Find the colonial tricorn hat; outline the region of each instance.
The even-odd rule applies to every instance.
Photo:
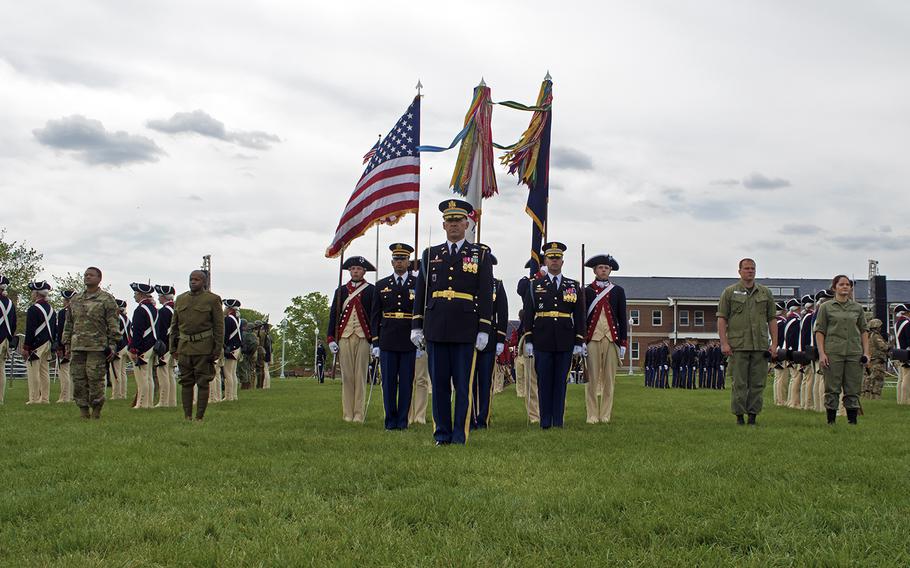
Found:
[[[115,299],[116,303],[119,308],[126,308],[127,306],[127,302],[121,299]]]
[[[175,295],[175,290],[173,286],[165,285],[155,285],[154,288],[156,293],[160,294],[169,295]]]
[[[498,261],[491,251],[490,247],[488,245],[481,243],[477,243],[478,246],[485,251],[487,258],[488,256],[491,260],[492,265],[497,265]]]
[[[241,303],[239,300],[235,299],[224,299],[223,302],[224,305],[229,308],[239,308],[241,307]]]
[[[795,298],[789,298],[786,303],[786,307],[787,309],[800,306],[800,302]]]
[[[805,305],[814,303],[814,297],[810,294],[806,294],[802,296],[801,301],[802,304]]]
[[[816,292],[815,297],[816,301],[827,298],[833,298],[834,294],[828,289],[823,289]]]
[[[776,301],[775,305],[777,310],[781,311],[785,310],[785,305],[783,301]]]
[[[4,275],[0,275],[0,286],[8,286],[9,284],[9,279]]]
[[[65,290],[61,291],[61,297],[68,300],[75,296],[76,295],[76,291],[72,290]]]
[[[443,214],[444,220],[455,220],[469,216],[474,210],[471,204],[466,201],[454,199],[443,200],[439,205],[439,209]]]
[[[585,263],[585,267],[594,268],[599,265],[609,265],[613,271],[619,270],[618,262],[609,254],[599,254],[589,258]]]
[[[899,304],[897,304],[894,308],[894,312],[896,313],[909,311],[907,305],[903,303]]]
[[[154,289],[152,285],[144,283],[137,283],[135,282],[130,284],[131,289],[135,292],[143,293],[144,294],[149,294],[153,293]]]
[[[405,243],[394,243],[388,246],[392,253],[392,257],[395,259],[408,259],[414,251],[413,247]]]
[[[35,291],[51,290],[50,284],[46,281],[35,281],[29,283],[28,286],[29,289]]]
[[[546,243],[543,247],[543,251],[545,256],[549,258],[562,258],[564,253],[567,249],[566,245],[560,242],[554,241]]]
[[[363,256],[354,256],[356,257],[351,257],[346,260],[345,261],[342,266],[343,269],[349,269],[353,267],[360,267],[368,272],[376,270],[374,266]]]

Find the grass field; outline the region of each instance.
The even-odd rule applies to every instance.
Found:
[[[17,381],[0,410],[0,468],[4,481],[0,506],[0,566],[228,566],[232,565],[457,566],[751,565],[766,566],[910,565],[910,407],[897,407],[893,400],[867,401],[858,427],[827,427],[821,414],[767,407],[756,428],[737,427],[729,410],[729,391],[658,391],[642,388],[639,378],[620,377],[612,425],[585,425],[582,387],[570,384],[566,429],[545,431],[528,425],[513,386],[495,398],[493,429],[471,437],[468,447],[433,447],[430,424],[401,432],[382,431],[380,396],[375,391],[366,426],[345,424],[340,417],[340,384],[299,379],[274,381],[272,391],[242,391],[239,403],[211,405],[205,423],[185,423],[179,409],[131,411],[124,400],[107,403],[102,421],[81,421],[73,405],[25,406],[25,381]]]

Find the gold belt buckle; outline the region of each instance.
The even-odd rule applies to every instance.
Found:
[[[452,290],[444,290],[442,294],[444,298],[445,298],[450,301],[455,298],[455,292]]]

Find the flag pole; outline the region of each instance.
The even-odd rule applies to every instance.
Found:
[[[341,306],[340,289],[342,285],[344,254],[344,250],[343,248],[339,256],[338,285],[335,292],[336,314],[336,322],[335,329],[332,330],[332,335],[336,340],[337,344],[338,332],[340,326],[341,314]],[[338,358],[337,353],[333,353],[332,375],[333,381],[337,378],[336,373]]]
[[[375,266],[376,268],[374,278],[374,284],[378,283],[379,263],[379,252],[380,248],[379,229],[381,222],[377,222],[375,226],[376,226],[376,243],[375,258],[376,262]]]
[[[415,252],[413,261],[412,270],[416,270],[417,268],[418,260],[420,256],[419,243],[419,198],[420,194],[418,191],[418,209],[415,213],[414,241],[415,243],[414,248]],[[416,87],[418,98],[422,98],[421,90],[423,86],[419,78]]]

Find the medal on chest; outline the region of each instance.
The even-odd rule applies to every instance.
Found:
[[[563,293],[563,301],[573,303],[577,301],[577,294],[576,290],[573,286],[565,289]]]
[[[468,273],[472,273],[476,274],[478,271],[479,256],[476,253],[472,256],[464,256],[462,268],[463,272]]]

